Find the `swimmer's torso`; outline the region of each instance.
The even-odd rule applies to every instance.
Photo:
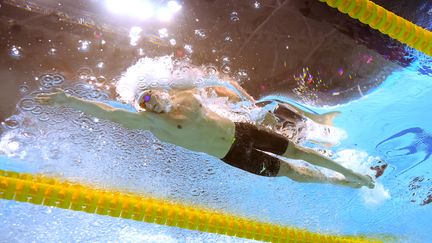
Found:
[[[175,144],[191,150],[203,152],[221,158],[225,157],[231,146],[234,138],[235,130],[234,123],[228,119],[220,116],[206,108],[196,96],[196,89],[177,91],[170,94],[172,101],[172,110],[167,113],[142,112],[141,114],[151,119],[153,128],[151,129],[154,135],[162,141]]]

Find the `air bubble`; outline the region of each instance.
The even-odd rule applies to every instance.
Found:
[[[67,116],[69,112],[70,113],[68,108],[62,107],[57,107],[53,112],[52,116],[52,121],[55,123],[61,123],[65,121]]]
[[[230,63],[230,58],[226,56],[223,56],[222,58],[222,62],[225,63]]]
[[[48,54],[51,55],[56,55],[57,53],[57,49],[53,48],[51,48],[48,50]]]
[[[236,22],[240,20],[240,19],[237,12],[235,11],[233,11],[230,15],[230,17],[231,21]]]
[[[29,91],[29,87],[26,85],[20,85],[19,88],[19,92],[23,94],[27,93]]]
[[[209,76],[217,75],[217,68],[213,66],[207,66],[205,69],[205,74]]]
[[[96,65],[97,68],[101,69],[105,67],[105,63],[101,61],[99,61]]]
[[[101,129],[99,125],[94,123],[89,117],[83,116],[73,120],[73,123],[80,127],[80,135],[85,136],[87,136],[95,132],[101,132]]]
[[[43,121],[48,121],[50,118],[49,114],[45,112],[41,112],[38,116],[38,118],[37,116],[38,120]],[[33,114],[34,109],[32,112]]]
[[[52,74],[52,84],[57,85],[58,85],[64,82],[64,77],[58,74],[54,74],[53,76]]]
[[[104,76],[100,76],[98,77],[97,77],[95,81],[95,85],[99,87],[103,86],[105,84],[107,80]]]
[[[227,74],[231,72],[231,68],[228,64],[224,64],[221,69],[223,70],[221,71]]]
[[[93,70],[91,68],[87,67],[82,67],[78,69],[77,74],[79,79],[82,80],[86,80],[93,76]]]
[[[35,100],[33,99],[27,98],[25,98],[21,100],[18,105],[21,109],[26,111],[30,111],[36,108],[37,106],[37,104]]]
[[[101,97],[101,93],[99,91],[95,90],[91,91],[90,91],[87,96],[87,98],[93,99],[97,99]]]
[[[26,138],[35,138],[36,136],[34,133],[26,131],[23,131],[21,134]]]
[[[198,86],[198,87],[202,85],[203,84],[205,84],[205,80],[202,78],[198,78],[195,82],[196,86]]]
[[[192,45],[187,44],[185,45],[184,46],[184,50],[189,54],[191,54],[193,52]]]
[[[90,126],[94,123],[93,122],[90,118],[86,117],[82,117],[78,118],[74,120],[73,119],[73,123],[74,123],[82,127],[87,128],[92,127]]]
[[[39,78],[39,80],[40,84],[43,88],[48,89],[52,88],[53,84],[53,76],[48,74],[49,75],[44,75]]]
[[[208,175],[212,175],[216,174],[216,173],[213,168],[208,168],[206,174]]]
[[[142,90],[147,88],[148,86],[148,85],[147,81],[139,81],[137,84],[139,90]]]
[[[39,115],[42,114],[43,110],[41,106],[35,106],[34,109],[31,110],[31,113],[35,115]]]
[[[207,35],[205,30],[203,29],[197,29],[196,31],[195,29],[195,34],[197,37],[197,38],[202,40],[207,38]]]
[[[244,81],[249,80],[249,76],[246,70],[242,69],[241,69],[239,70],[238,70],[236,74],[236,78],[239,82],[243,82]]]
[[[16,120],[12,118],[7,118],[3,123],[5,127],[12,129],[18,128],[20,125],[19,121]]]

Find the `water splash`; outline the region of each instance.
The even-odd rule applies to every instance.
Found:
[[[132,46],[136,46],[141,37],[142,28],[141,28],[137,26],[132,26],[129,32],[130,44]]]
[[[349,168],[359,173],[368,174],[372,177],[374,177],[370,168],[372,164],[376,161],[382,160],[378,157],[370,156],[367,152],[351,149],[343,149],[334,154],[335,160],[347,168]],[[378,181],[376,181],[374,189],[362,188],[359,193],[365,204],[371,206],[377,206],[381,205],[387,201],[391,199],[390,191],[386,188]]]

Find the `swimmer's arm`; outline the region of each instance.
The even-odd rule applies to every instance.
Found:
[[[230,79],[227,79],[227,80],[233,88],[228,88],[223,86],[217,85],[219,86],[209,86],[206,90],[211,90],[215,92],[218,96],[223,97],[228,97],[230,101],[238,102],[238,101],[246,99],[247,100],[253,102],[255,102],[254,98],[247,93],[238,83]],[[237,90],[238,92],[237,94],[233,89]]]
[[[145,116],[138,116],[137,113],[132,112],[122,109],[113,107],[101,102],[82,99],[74,96],[69,96],[67,106],[74,108],[83,112],[87,114],[98,118],[112,121],[117,123],[127,128],[134,129],[143,128],[143,126],[146,121]]]
[[[236,102],[240,101],[240,97],[233,91],[225,87],[219,86],[211,86],[206,88],[207,91],[214,92],[216,93],[218,97],[227,97],[230,101],[235,102]]]
[[[240,92],[243,97],[252,102],[255,102],[254,98],[245,91],[247,90],[245,90],[240,86],[238,82],[234,81],[235,80],[228,79],[229,83]]]
[[[290,109],[300,115],[308,118],[316,122],[324,125],[333,126],[333,119],[339,115],[341,113],[337,111],[330,112],[323,114],[315,114],[301,109],[293,105],[287,103],[283,104],[289,109]]]
[[[36,100],[42,104],[55,105],[61,106],[62,105],[70,107],[81,111],[87,114],[98,118],[112,121],[117,123],[127,128],[134,129],[149,129],[151,124],[151,120],[147,116],[122,109],[116,108],[113,107],[101,102],[87,100],[66,94],[61,90],[53,93],[41,94],[36,97]]]

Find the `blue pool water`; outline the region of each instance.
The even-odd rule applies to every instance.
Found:
[[[269,222],[295,226],[325,233],[377,235],[384,234],[393,235],[405,242],[430,242],[432,210],[428,198],[432,198],[431,164],[432,142],[432,112],[432,78],[429,73],[419,74],[414,63],[412,68],[395,72],[379,87],[357,100],[339,106],[322,108],[308,107],[318,112],[341,111],[335,125],[345,130],[349,136],[333,150],[342,162],[355,167],[389,164],[384,173],[377,181],[377,188],[373,190],[365,189],[357,190],[328,185],[295,183],[285,178],[272,178],[258,177],[233,168],[209,156],[184,150],[158,141],[148,132],[128,131],[112,123],[92,119],[70,109],[46,108],[40,112],[34,107],[28,108],[29,104],[18,104],[19,112],[12,118],[21,126],[5,128],[1,143],[4,155],[0,157],[0,169],[45,173],[106,188],[117,188],[205,206]],[[241,242],[246,240],[107,217],[1,200],[0,205],[0,242],[55,242],[70,241],[173,242]],[[79,87],[81,94],[94,95],[89,87]]]

